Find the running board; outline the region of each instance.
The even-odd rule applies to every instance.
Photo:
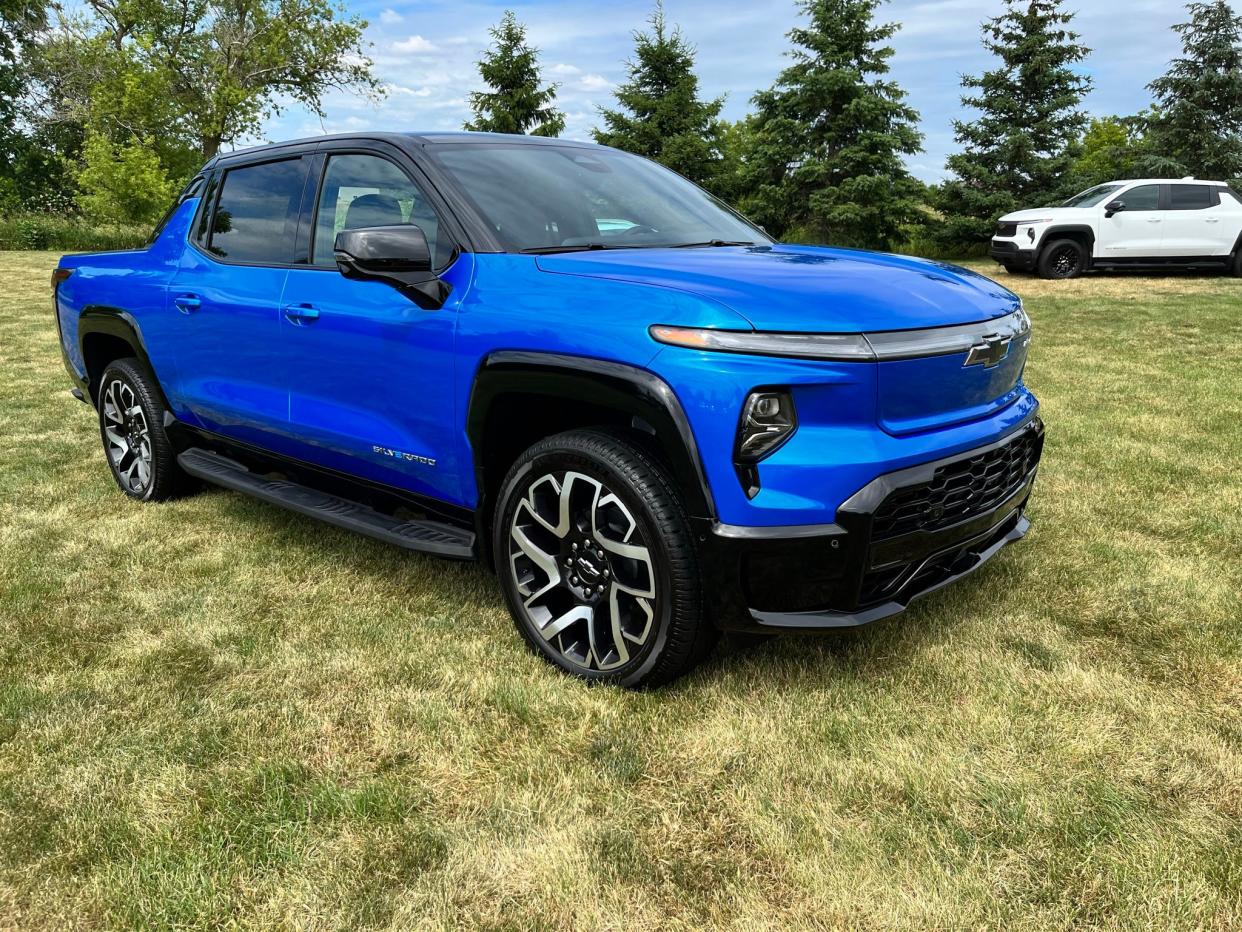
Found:
[[[445,523],[422,519],[405,520],[381,513],[367,506],[283,479],[270,479],[252,472],[236,461],[204,449],[191,448],[178,455],[178,463],[184,471],[198,478],[326,522],[406,549],[459,559],[474,559],[474,532]]]

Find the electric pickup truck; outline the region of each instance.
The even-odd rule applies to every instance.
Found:
[[[1022,210],[1001,216],[989,253],[1010,272],[1036,272],[1046,279],[1070,279],[1092,269],[1148,269],[1175,268],[1227,270],[1242,278],[1242,196],[1226,184],[1187,178],[1178,181],[1155,179],[1109,182],[1083,191],[1057,207]]]
[[[950,265],[872,252],[781,244],[699,188],[656,163],[600,145],[505,135],[363,133],[289,142],[216,156],[191,180],[143,249],[64,257],[52,276],[57,325],[74,393],[95,408],[105,459],[122,493],[141,502],[160,502],[212,483],[411,550],[493,567],[522,638],[553,665],[582,678],[633,687],[663,684],[694,666],[723,629],[759,633],[855,628],[899,613],[914,599],[969,574],[1028,531],[1027,505],[1045,438],[1036,400],[1022,382],[1031,328],[1019,298],[987,277]]]

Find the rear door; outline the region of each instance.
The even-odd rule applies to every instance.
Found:
[[[1095,255],[1102,258],[1135,258],[1161,256],[1166,214],[1160,208],[1161,184],[1137,185],[1112,199],[1123,202],[1125,207],[1108,218],[1104,205],[1100,205],[1100,224]]]
[[[1164,254],[1173,257],[1201,257],[1220,256],[1230,253],[1233,241],[1226,242],[1228,230],[1228,208],[1222,206],[1218,188],[1210,185],[1187,183],[1167,184]]]
[[[394,287],[380,282],[345,279],[337,269],[332,246],[341,230],[409,223],[418,225],[426,235],[437,269],[445,269],[456,257],[455,240],[442,221],[445,212],[430,199],[428,183],[397,150],[328,144],[318,158],[305,213],[302,263],[290,271],[281,304],[280,337],[288,375],[290,441],[300,459],[435,498],[450,499],[458,495],[455,453],[458,445],[454,426],[458,421],[452,388],[454,334],[461,294],[455,292],[441,309],[425,311]]]
[[[285,432],[289,400],[276,357],[279,351],[280,299],[293,255],[308,158],[296,156],[227,168],[215,174],[188,248],[170,285],[168,315],[175,328],[179,378],[178,401],[200,426],[235,439],[270,446],[275,435]]]

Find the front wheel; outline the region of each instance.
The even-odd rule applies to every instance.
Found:
[[[1041,253],[1038,265],[1038,270],[1041,277],[1047,279],[1070,279],[1078,276],[1086,269],[1087,257],[1084,247],[1075,240],[1063,239],[1050,243]]]
[[[557,435],[535,444],[518,459],[503,483],[494,526],[494,556],[505,597],[518,629],[532,649],[564,671],[587,680],[634,688],[662,685],[683,674],[705,656],[716,639],[716,629],[702,617],[700,581],[691,531],[679,496],[662,467],[632,443],[602,431],[582,430]]]

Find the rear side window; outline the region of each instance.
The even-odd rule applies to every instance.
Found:
[[[1169,210],[1195,210],[1206,209],[1214,205],[1215,201],[1212,195],[1212,190],[1208,186],[1202,185],[1174,184],[1170,186],[1170,195]]]
[[[218,201],[212,220],[208,248],[211,253],[231,262],[281,266],[292,262],[306,164],[299,158],[231,169],[224,174]]]

